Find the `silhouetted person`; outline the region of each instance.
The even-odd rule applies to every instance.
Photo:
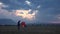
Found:
[[[17,26],[18,26],[18,30],[20,30],[20,21],[19,19]]]

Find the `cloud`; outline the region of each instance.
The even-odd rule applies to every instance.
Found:
[[[1,16],[6,16],[4,18],[10,18],[15,20],[19,20],[22,19],[22,17],[21,14],[28,14],[28,15],[24,16],[24,20],[29,21],[27,20],[28,17],[31,18],[32,16],[35,16],[36,19],[35,20],[37,20],[37,23],[39,21],[40,22],[41,21],[41,22],[47,22],[47,21],[50,21],[50,20],[53,21],[53,20],[59,20],[60,18],[59,16],[56,16],[57,14],[60,14],[60,10],[57,10],[60,7],[60,5],[58,1],[55,1],[55,0],[47,0],[47,1],[44,0],[44,1],[42,0],[41,2],[40,0],[32,0],[31,2],[30,0],[7,0],[7,2],[5,0],[2,1],[2,0],[0,0],[1,2],[0,2],[0,18],[2,18]],[[21,12],[21,14],[20,14],[20,12],[22,10],[24,11],[26,10],[27,12]],[[18,16],[15,13],[18,12],[19,15]],[[55,1],[54,3],[53,1]],[[3,4],[2,2],[4,2]],[[3,7],[4,9],[2,9]],[[19,11],[17,11],[18,9]],[[37,13],[37,11],[39,12]],[[25,16],[28,16],[28,17]],[[46,2],[48,2],[46,3]],[[8,4],[6,5],[6,4]],[[9,7],[7,8],[7,7]],[[42,7],[40,8],[40,7]],[[21,9],[21,8],[23,8]],[[8,9],[6,10],[6,9]],[[11,10],[11,12],[10,11]],[[30,15],[28,16],[28,15]],[[25,4],[25,5],[24,5]],[[8,5],[9,5],[9,6]],[[23,9],[24,9],[24,10]],[[37,10],[36,10],[37,9]],[[8,10],[9,10],[9,11]],[[39,10],[39,11],[38,11]],[[29,12],[28,11],[29,11]],[[20,15],[20,16],[19,16]],[[36,16],[35,15],[36,15]],[[29,16],[30,16],[30,17]],[[55,18],[56,17],[56,18]],[[34,22],[35,22],[35,21]]]
[[[39,10],[40,6],[40,5],[38,5],[37,7]]]
[[[0,6],[1,5],[4,3],[0,2]]]
[[[56,24],[60,23],[60,14],[59,14],[53,17],[55,18],[49,22],[53,23],[58,23]]]
[[[6,8],[10,6],[6,5],[4,3],[0,2],[0,20],[1,18],[7,18],[14,20],[17,22],[18,20],[23,20],[23,17],[26,22],[29,22],[30,17],[31,19],[35,18],[35,16],[37,13],[38,10],[32,10],[32,9],[25,10],[25,9],[23,10],[23,9],[21,9],[19,10],[17,9],[17,10],[11,10],[11,12],[5,9],[2,9],[2,8]],[[22,11],[20,15],[20,11]],[[4,16],[4,17],[1,17],[1,16]],[[18,14],[15,13],[17,12]],[[21,15],[21,14],[23,14]],[[30,21],[31,22],[31,20]],[[31,13],[30,13],[31,12]],[[19,15],[18,14],[19,14]]]
[[[7,10],[1,8],[5,8],[9,6],[4,4],[5,3],[0,2],[0,15],[9,16],[13,13],[8,11],[9,10]]]
[[[8,18],[13,20],[17,22],[19,20],[23,20],[24,17],[24,21],[29,22],[29,19],[33,19],[34,16],[35,18],[35,13],[36,15],[38,10],[33,10],[33,11],[31,10],[33,9],[24,10],[26,9],[22,10],[24,9],[16,10],[11,10],[11,12],[7,11],[9,10],[3,9],[2,10],[3,5],[2,7],[3,4],[1,4],[0,7],[0,18]],[[31,12],[32,11],[32,12],[34,13],[28,13]],[[3,16],[5,17],[1,17],[1,15]],[[20,12],[21,12],[21,13],[20,14]],[[31,21],[30,20],[30,22],[31,22]]]
[[[30,11],[32,11],[32,9],[27,10]]]
[[[25,3],[30,6],[31,6],[31,2],[27,0],[25,2]]]
[[[16,10],[16,16],[19,16],[23,18],[24,20],[25,18],[30,20],[34,18],[35,18],[35,14],[39,11],[35,10],[34,10],[32,14],[28,13],[31,12],[31,9],[27,10]]]
[[[59,14],[55,16],[56,19],[60,19],[60,14]]]
[[[12,17],[12,14],[14,14],[14,12],[9,12],[8,10],[2,9],[0,7],[0,15],[6,16],[6,18]]]
[[[2,7],[5,8],[9,6],[4,4],[5,3],[0,2],[0,8]]]
[[[8,6],[4,4],[5,3],[0,2],[0,19],[7,18],[7,19],[11,19],[15,21],[16,21],[21,17],[17,17],[15,14],[15,11],[13,10],[12,9],[10,13],[9,11],[5,9],[1,9]]]

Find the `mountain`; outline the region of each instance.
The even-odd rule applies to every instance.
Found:
[[[15,25],[16,23],[11,19],[0,19],[0,25]]]

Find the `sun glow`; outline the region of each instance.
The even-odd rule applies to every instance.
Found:
[[[16,10],[15,14],[17,15],[15,16],[21,16],[22,18],[26,18],[30,20],[33,20],[31,19],[35,18],[35,16],[36,12],[34,12],[31,14],[28,13],[31,11],[27,10]]]

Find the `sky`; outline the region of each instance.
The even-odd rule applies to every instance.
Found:
[[[0,19],[11,19],[16,22],[19,20],[24,21],[27,23],[38,23],[36,22],[41,23],[60,23],[60,1],[59,3],[60,0],[0,0]]]

